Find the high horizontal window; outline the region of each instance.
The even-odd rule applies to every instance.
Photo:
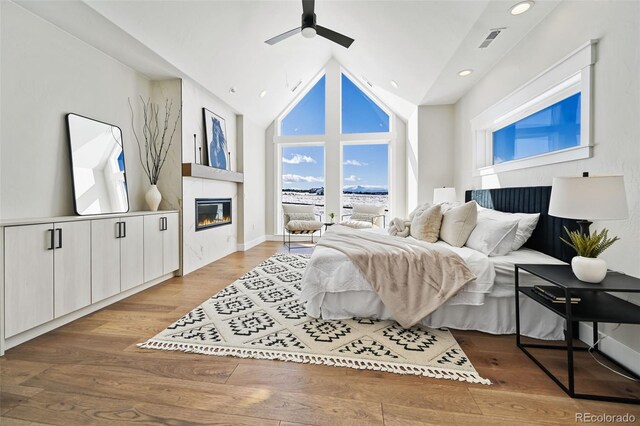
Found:
[[[281,121],[281,135],[285,136],[306,135],[323,135],[325,131],[325,77],[324,75],[305,95],[291,110]]]
[[[389,115],[381,108],[354,83],[344,74],[341,75],[342,91],[341,95],[342,103],[342,134],[389,132],[390,126],[390,122]]]
[[[517,121],[492,133],[493,145],[493,164],[498,164],[503,162],[525,158],[573,147],[580,145],[581,111],[581,94],[577,93],[550,106]]]

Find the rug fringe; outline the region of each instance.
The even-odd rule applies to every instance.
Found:
[[[233,356],[243,358],[249,358],[287,361],[301,363],[335,366],[357,369],[366,369],[406,375],[416,375],[434,378],[463,381],[488,385],[492,384],[490,380],[481,377],[476,373],[464,372],[447,369],[373,361],[340,357],[261,350],[254,350],[226,347],[214,347],[175,342],[168,342],[152,339],[136,345],[142,349],[151,349],[192,353],[217,356]]]

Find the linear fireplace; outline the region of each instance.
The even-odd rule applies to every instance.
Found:
[[[228,199],[195,199],[195,215],[196,231],[200,231],[205,229],[232,224],[232,201],[229,197]]]

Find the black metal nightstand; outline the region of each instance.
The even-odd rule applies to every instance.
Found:
[[[640,293],[640,279],[616,272],[609,272],[601,284],[586,283],[577,279],[568,265],[520,264],[515,264],[515,284],[516,294],[522,293],[566,320],[566,346],[559,346],[540,344],[521,343],[519,300],[516,296],[516,342],[518,347],[532,360],[560,387],[573,398],[640,404],[639,399],[577,393],[575,392],[574,369],[574,351],[586,351],[586,347],[574,347],[573,322],[592,322],[594,343],[598,341],[598,323],[611,323],[640,324],[640,306],[631,303],[611,295],[606,292],[629,292]],[[547,349],[567,349],[568,388],[526,349],[528,348]],[[565,303],[555,303],[548,300],[529,287],[519,287],[519,274],[520,268],[564,290]],[[635,373],[630,371],[602,352],[595,346],[593,351],[609,360],[632,377],[640,379]],[[580,303],[572,304],[570,300],[571,296],[581,297]]]

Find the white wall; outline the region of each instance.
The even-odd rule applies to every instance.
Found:
[[[521,41],[495,68],[455,105],[455,184],[462,198],[462,190],[473,188],[551,185],[553,176],[578,176],[583,170],[596,174],[624,174],[631,218],[621,221],[603,221],[593,224],[594,228],[608,227],[611,234],[621,236],[622,240],[613,245],[603,256],[611,267],[640,278],[640,50],[638,46],[640,39],[640,2],[580,2],[564,1]],[[470,120],[590,39],[600,39],[594,73],[594,156],[589,159],[503,173],[480,179],[472,176],[472,146]],[[640,344],[636,326],[621,327],[613,337],[640,353]],[[634,301],[640,304],[640,298],[635,297]]]
[[[182,182],[183,224],[183,274],[187,274],[218,259],[236,251],[238,242],[238,184],[231,182],[216,181],[193,178],[184,178]],[[188,80],[182,80],[182,105],[183,109],[182,130],[182,150],[184,162],[192,162],[194,157],[193,134],[197,135],[198,143],[202,143],[203,151],[206,150],[205,134],[202,107],[206,108],[225,119],[228,147],[231,154],[231,167],[234,171],[238,170],[237,165],[236,134],[236,113],[225,103],[196,84]],[[195,232],[195,198],[231,198],[233,206],[232,210],[233,224]]]
[[[266,223],[265,210],[266,171],[265,154],[265,131],[243,116],[238,116],[237,122],[238,144],[238,168],[244,175],[244,182],[240,187],[240,193],[238,207],[243,213],[238,224],[238,239],[239,249],[246,250],[265,240],[265,227]]]
[[[453,105],[440,105],[436,106],[418,106],[418,173],[419,179],[417,199],[419,203],[432,202],[434,188],[453,186],[453,124],[454,110]]]
[[[2,62],[0,111],[3,125],[1,130],[0,197],[0,215],[3,219],[65,215],[74,215],[73,205],[71,175],[65,119],[66,114],[72,112],[112,124],[122,128],[129,190],[130,210],[139,210],[144,208],[145,175],[137,164],[137,146],[131,132],[131,120],[126,98],[148,97],[152,91],[150,81],[137,72],[16,5],[4,0],[1,4],[1,40]]]

